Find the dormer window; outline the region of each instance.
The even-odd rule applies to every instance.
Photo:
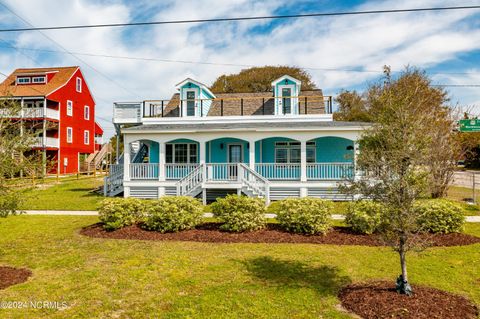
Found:
[[[41,84],[46,83],[46,77],[44,76],[36,76],[32,78],[32,83],[34,83]]]
[[[299,114],[298,101],[298,97],[300,92],[301,86],[301,82],[298,80],[288,75],[285,75],[272,82],[272,86],[275,98],[275,115],[290,115]]]
[[[23,77],[17,77],[17,84],[27,84],[31,83],[31,79],[30,77],[26,77],[22,76]]]
[[[207,116],[208,113],[213,100],[215,96],[208,88],[207,86],[199,82],[189,78],[188,78],[178,84],[177,83],[177,88],[180,92],[180,100],[179,111],[180,115],[184,117],[203,116]]]

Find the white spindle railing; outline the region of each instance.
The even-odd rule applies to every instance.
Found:
[[[123,188],[123,172],[124,174],[123,165],[121,164],[112,164],[109,168],[109,175],[104,178],[104,196],[108,196],[110,194],[115,190],[121,188]]]
[[[177,189],[177,195],[182,196],[188,195],[204,181],[205,169],[204,163],[201,165],[197,166],[187,175],[178,181],[176,185]]]
[[[148,179],[156,179],[158,178],[159,168],[159,164],[157,163],[131,163],[129,169],[130,167],[130,178],[133,179],[139,179],[143,180]]]
[[[199,167],[199,166],[198,162],[193,164],[165,164],[165,178],[170,180],[181,179],[187,176],[188,175],[197,168]]]
[[[349,179],[353,178],[354,171],[352,163],[346,163],[338,162],[336,163],[308,163],[306,169],[307,176],[307,180],[338,180]]]
[[[60,116],[59,115],[59,111],[54,109],[48,108],[44,109],[44,108],[35,107],[33,108],[23,108],[16,112],[12,112],[8,109],[0,109],[0,117],[12,117],[33,118],[42,118],[44,117],[59,120]]]
[[[239,167],[237,163],[207,163],[206,166],[206,177],[208,181],[238,181],[238,167]]]
[[[268,180],[253,170],[249,167],[242,163],[239,166],[239,171],[241,178],[242,183],[246,188],[251,190],[253,193],[265,198],[267,204],[269,204],[269,184]]]
[[[32,147],[47,147],[58,148],[59,146],[59,140],[58,138],[50,137],[44,137],[46,138],[39,136],[41,137],[35,137],[33,140]]]
[[[299,180],[301,175],[301,165],[296,163],[292,164],[268,163],[259,163],[255,165],[255,170],[262,176],[270,180]]]

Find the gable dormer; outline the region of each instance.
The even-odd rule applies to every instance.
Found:
[[[201,83],[190,78],[188,78],[181,82],[176,85],[177,90],[179,90],[180,98],[180,113],[182,117],[197,117],[206,116],[210,109],[212,103],[212,99],[216,96],[209,90],[207,86]]]
[[[275,110],[275,115],[284,115],[299,114],[298,97],[300,93],[301,87],[301,81],[292,77],[288,75],[283,75],[283,76],[275,80],[271,83],[275,100],[274,108]]]

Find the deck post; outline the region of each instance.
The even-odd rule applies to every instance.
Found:
[[[301,147],[300,152],[301,150],[301,155],[300,176],[301,182],[306,182],[307,180],[307,153],[306,142],[307,141],[303,140],[301,142]]]
[[[159,141],[159,166],[158,170],[159,170],[158,176],[158,180],[161,181],[165,181],[166,173],[165,171],[166,167],[165,162],[166,164],[165,147],[165,142],[163,141]]]
[[[128,141],[126,137],[126,135],[124,135],[124,168],[123,166],[124,172],[124,181],[130,181],[130,152],[131,146]]]
[[[250,169],[255,171],[255,140],[251,139],[249,141],[248,139],[249,147],[249,167]]]

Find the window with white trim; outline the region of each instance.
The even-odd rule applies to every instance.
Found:
[[[275,163],[286,163],[284,164],[293,163],[301,163],[301,146],[300,142],[288,141],[281,142],[275,142]],[[306,154],[307,156],[307,163],[312,163],[316,162],[316,155],[315,142],[307,142]]]
[[[84,108],[84,118],[85,120],[89,120],[90,118],[90,110],[89,106],[85,105]]]
[[[183,164],[194,163],[198,163],[197,148],[197,144],[193,143],[166,143],[166,163],[179,163]]]
[[[17,77],[16,82],[17,80],[17,84],[27,84],[31,82],[31,78],[29,77]]]
[[[66,107],[66,112],[67,116],[73,116],[73,102],[69,100],[67,100]]]
[[[77,77],[76,80],[76,91],[81,93],[82,91],[82,79],[79,77]]]
[[[90,132],[87,130],[85,130],[84,133],[84,143],[85,145],[89,145],[90,143],[89,144],[90,138]]]
[[[32,83],[46,83],[46,79],[45,76],[37,76],[32,78]]]
[[[67,143],[72,143],[73,141],[73,131],[72,127],[67,127]]]

